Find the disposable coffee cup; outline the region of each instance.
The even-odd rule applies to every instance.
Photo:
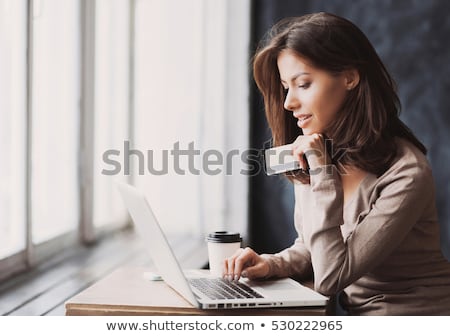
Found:
[[[223,263],[225,259],[231,256],[240,248],[242,239],[239,233],[235,233],[226,231],[217,231],[209,234],[206,238],[208,245],[208,250],[210,273],[215,276],[222,277]]]

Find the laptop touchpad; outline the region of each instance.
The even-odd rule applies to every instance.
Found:
[[[263,289],[272,291],[277,290],[290,290],[299,289],[298,285],[292,283],[288,281],[283,281],[277,280],[279,281],[248,281],[247,284],[251,287],[258,287],[263,288]]]

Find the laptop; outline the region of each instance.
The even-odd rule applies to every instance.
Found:
[[[186,300],[194,306],[201,309],[222,309],[245,308],[278,307],[306,307],[325,306],[328,298],[308,288],[289,278],[273,280],[256,281],[243,278],[238,281],[230,281],[196,272],[183,272],[143,192],[132,186],[118,181],[118,188],[134,223],[137,232],[143,241],[159,273],[168,285]]]

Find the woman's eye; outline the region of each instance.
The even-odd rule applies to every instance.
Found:
[[[310,87],[310,83],[306,83],[298,86],[300,87],[298,88],[301,88],[306,89]]]

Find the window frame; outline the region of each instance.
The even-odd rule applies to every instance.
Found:
[[[75,230],[58,236],[39,244],[34,244],[32,240],[32,147],[32,139],[33,47],[33,12],[40,0],[26,0],[26,84],[24,88],[26,97],[25,126],[25,195],[23,200],[25,215],[25,230],[26,240],[24,249],[0,260],[0,282],[30,269],[44,262],[61,250],[81,244],[90,244],[112,231],[131,225],[130,216],[125,223],[113,222],[99,228],[94,228],[93,217],[93,205],[94,147],[90,144],[94,142],[95,56],[95,18],[96,0],[79,0],[80,43],[79,60],[81,64],[79,116],[78,181],[79,213],[79,223]],[[220,52],[224,52],[220,66],[222,86],[218,104],[223,104],[221,120],[227,125],[237,122],[239,136],[236,136],[236,127],[226,127],[220,134],[220,150],[227,151],[237,148],[248,148],[249,122],[249,115],[241,112],[250,110],[248,100],[250,83],[247,70],[250,48],[250,0],[219,0],[222,11],[214,10],[208,0],[203,0],[202,4],[204,12],[203,25],[216,24],[215,19],[219,19],[224,39],[217,43],[214,36],[203,36],[206,42],[217,46]],[[220,181],[218,188],[223,192],[219,205],[222,215],[221,222],[224,228],[240,231],[244,238],[247,234],[248,176],[242,176],[234,180],[225,175]],[[129,0],[129,38],[128,129],[131,148],[134,147],[135,133],[135,9],[137,0]],[[201,220],[195,233],[204,235],[208,228],[204,223],[217,214],[206,211],[212,194],[203,180],[200,186],[202,193],[198,210]],[[232,71],[225,71],[231,63],[231,51],[239,53],[237,67],[231,67]],[[204,70],[212,73],[218,70],[210,63]],[[135,178],[132,174],[127,177],[130,184],[135,184]],[[204,125],[208,122],[207,115],[203,113],[202,120]],[[235,34],[241,37],[240,42],[230,37]],[[239,24],[226,24],[231,19]],[[209,140],[207,135],[202,139],[206,144]],[[131,171],[136,171],[131,161]],[[203,104],[206,110],[207,96]],[[244,84],[235,86],[236,81]],[[213,19],[207,20],[210,14]],[[245,34],[241,30],[246,27]],[[202,56],[206,57],[205,49]]]
[[[112,222],[98,229],[94,228],[92,220],[93,208],[93,161],[94,149],[91,145],[94,140],[94,102],[95,94],[94,90],[95,42],[95,0],[78,0],[80,40],[79,59],[81,71],[80,82],[80,103],[78,108],[80,119],[79,127],[77,131],[79,135],[78,164],[78,172],[79,222],[75,230],[57,236],[39,244],[34,244],[32,240],[32,195],[31,191],[32,167],[32,133],[33,53],[33,21],[34,9],[39,4],[39,0],[27,0],[25,4],[26,8],[26,70],[26,84],[24,88],[26,97],[25,126],[25,197],[23,201],[25,214],[25,231],[26,239],[24,249],[0,260],[0,282],[20,273],[29,270],[37,265],[42,263],[59,251],[81,244],[90,244],[111,232],[124,227],[130,224],[129,217],[126,222]],[[134,10],[135,0],[129,1],[130,11],[129,32],[132,39],[134,21]],[[131,81],[128,90],[128,107],[132,108]],[[129,136],[133,137],[133,128],[131,124],[133,112],[129,110],[130,123]],[[130,50],[128,66],[131,74],[132,68],[131,56],[134,51]]]

